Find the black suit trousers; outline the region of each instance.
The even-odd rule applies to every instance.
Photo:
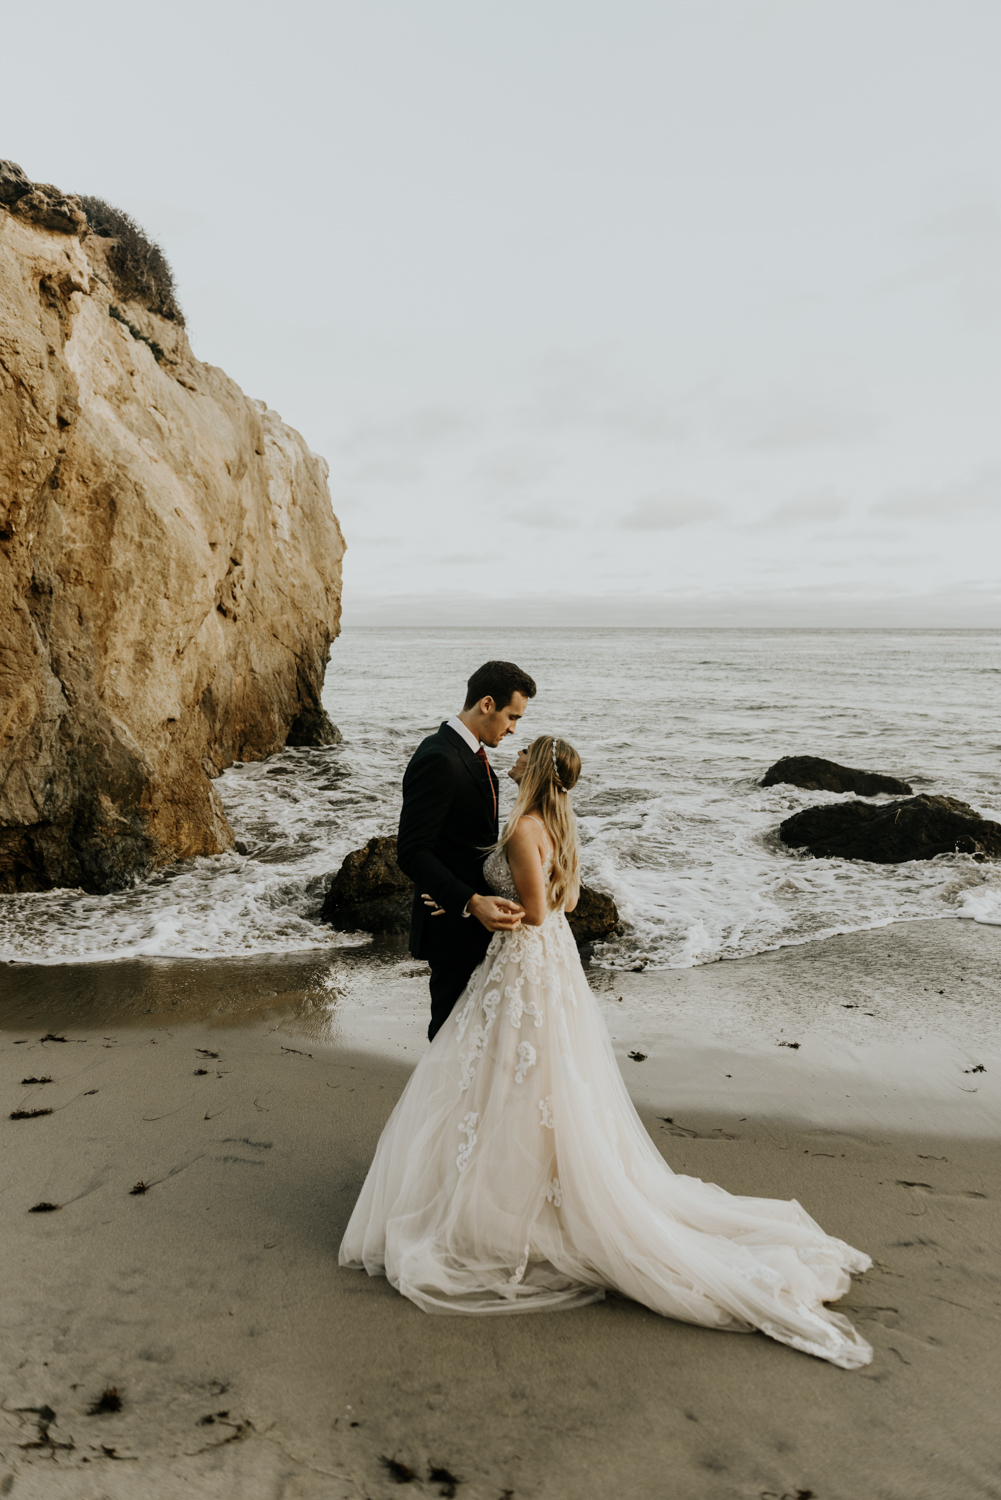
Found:
[[[430,1042],[450,1014],[477,965],[477,961],[467,961],[432,963],[429,984],[431,1003],[431,1019],[428,1030],[428,1038]]]

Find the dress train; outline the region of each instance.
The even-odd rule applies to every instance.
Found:
[[[761,1332],[849,1370],[870,1362],[873,1351],[845,1318],[824,1306],[849,1290],[850,1274],[870,1267],[870,1257],[825,1233],[797,1202],[736,1196],[709,1182],[672,1172],[647,1134],[625,1088],[597,1001],[589,987],[563,910],[551,912],[542,925],[494,935],[486,956],[409,1081],[389,1120],[340,1247],[339,1263],[382,1276],[428,1313],[495,1315],[571,1307],[599,1300],[610,1287],[666,1316],[718,1329]],[[505,857],[496,851],[485,865],[492,887],[503,895],[515,895]]]

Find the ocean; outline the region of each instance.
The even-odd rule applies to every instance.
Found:
[[[958,855],[888,867],[804,856],[781,845],[776,828],[793,810],[838,799],[833,795],[758,784],[767,766],[784,754],[813,754],[902,777],[918,792],[946,793],[1001,821],[1001,631],[606,629],[514,629],[348,628],[333,646],[323,703],[344,735],[337,747],[283,750],[263,762],[233,765],[216,782],[241,851],[178,863],[123,891],[99,897],[68,890],[0,897],[0,958],[52,964],[143,956],[206,958],[288,953],[367,943],[365,935],[335,934],[317,921],[323,892],[346,853],[376,834],[395,833],[403,768],[420,739],[461,706],[468,673],[490,656],[515,660],[535,677],[539,689],[517,736],[489,754],[502,783],[502,816],[514,793],[504,774],[519,747],[538,732],[557,732],[577,746],[584,773],[576,797],[586,882],[614,896],[623,920],[623,934],[596,948],[594,962],[610,968],[686,968],[907,919],[956,916],[1001,924],[1001,867]]]

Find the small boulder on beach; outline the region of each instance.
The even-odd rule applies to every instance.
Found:
[[[900,779],[880,773],[842,766],[835,762],[814,756],[783,756],[767,770],[760,784],[764,787],[780,784],[788,784],[807,790],[821,790],[836,793],[853,793],[859,796],[872,796],[883,794],[911,796],[913,789],[911,785]]]
[[[1001,859],[1001,824],[985,819],[966,803],[950,797],[923,794],[904,800],[880,804],[854,801],[807,808],[786,819],[779,827],[780,838],[791,848],[807,848],[815,857],[833,857],[887,864],[933,858],[940,854],[967,853],[979,858]]]
[[[397,838],[378,836],[369,840],[365,847],[348,853],[335,876],[323,904],[320,919],[343,931],[360,930],[375,933],[409,933],[414,884],[399,868],[397,861]]]
[[[606,939],[614,933],[619,924],[619,915],[615,903],[611,897],[582,885],[577,906],[566,916],[575,940],[578,944]]]
[[[414,885],[397,866],[397,838],[390,836],[376,836],[360,849],[348,854],[334,878],[321,909],[321,920],[342,931],[365,931],[375,934],[405,934],[409,932]],[[582,886],[578,906],[567,918],[577,944],[607,938],[619,926],[617,907],[610,897]]]

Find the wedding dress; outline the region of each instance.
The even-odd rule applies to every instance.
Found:
[[[396,1288],[428,1313],[503,1314],[566,1308],[600,1300],[610,1288],[674,1319],[731,1331],[761,1331],[781,1342],[850,1370],[870,1362],[873,1351],[846,1319],[823,1306],[849,1290],[849,1274],[869,1268],[869,1257],[825,1233],[797,1202],[734,1196],[716,1185],[671,1171],[645,1130],[626,1091],[596,999],[590,989],[563,909],[551,911],[541,926],[494,934],[485,958],[414,1072],[388,1122],[340,1247],[339,1263],[387,1277]],[[505,854],[498,849],[485,861],[487,880],[498,895],[517,899]]]

